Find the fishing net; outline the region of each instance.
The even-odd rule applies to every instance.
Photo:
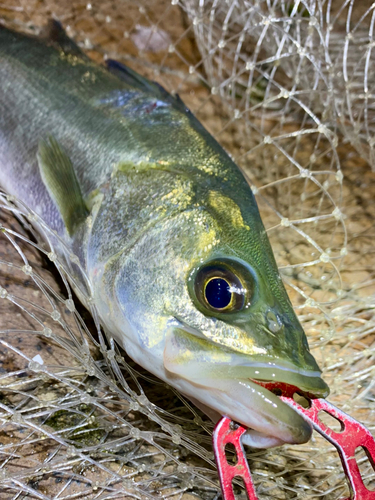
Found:
[[[0,0],[0,18],[8,27],[37,34],[51,17],[60,19],[70,36],[97,62],[113,57],[178,94],[243,169],[256,197],[286,286],[332,394],[329,399],[375,432],[375,314],[375,259],[374,246],[375,144],[374,5],[364,0],[259,1],[255,0],[156,0],[144,2],[125,0]],[[87,312],[72,293],[67,278],[85,283],[85,275],[73,254],[64,265],[56,256],[65,244],[22,202],[3,192],[0,199],[0,486],[0,499],[121,499],[130,498],[217,499],[221,496],[211,446],[212,423],[186,399],[133,363],[119,347],[104,340],[94,306],[90,301],[90,283],[82,289],[91,308]],[[315,433],[312,440],[304,446],[286,446],[272,450],[247,452],[260,499],[337,499],[350,496],[341,464],[332,446]],[[357,452],[364,481],[370,489],[375,489],[375,474],[362,448]],[[240,483],[235,486],[238,498],[246,498]]]

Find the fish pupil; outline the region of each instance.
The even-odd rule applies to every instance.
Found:
[[[207,282],[205,289],[205,297],[207,301],[210,306],[217,309],[221,309],[226,308],[230,304],[232,296],[232,292],[230,290],[230,285],[225,279],[221,278],[212,278]]]

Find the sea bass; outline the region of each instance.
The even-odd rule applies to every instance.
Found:
[[[284,443],[303,443],[311,437],[311,428],[301,417],[261,383],[280,382],[296,386],[301,393],[325,398],[328,390],[284,287],[252,192],[239,168],[187,108],[178,96],[172,96],[160,86],[115,61],[107,61],[107,68],[94,63],[69,39],[60,25],[54,21],[46,38],[28,37],[0,26],[0,183],[6,191],[22,200],[59,234],[78,257],[92,285],[94,303],[106,334],[117,341],[135,361],[194,401],[208,412],[227,416],[250,428],[245,441],[253,446],[266,447]]]

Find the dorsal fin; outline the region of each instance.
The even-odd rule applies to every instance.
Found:
[[[106,62],[107,67],[110,72],[128,84],[145,92],[159,99],[164,102],[171,104],[173,108],[185,113],[190,113],[190,111],[177,94],[174,96],[168,92],[159,84],[144,77],[125,65],[117,61],[109,59]]]
[[[59,21],[55,19],[51,19],[43,30],[42,35],[46,40],[48,44],[63,52],[64,54],[68,55],[72,55],[88,61],[89,59],[82,51],[78,46],[66,33],[62,25]]]

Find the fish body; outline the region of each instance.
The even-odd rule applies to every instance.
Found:
[[[111,60],[106,68],[91,61],[69,40],[60,26],[54,22],[47,39],[30,38],[0,27],[0,182],[7,192],[16,196],[37,212],[77,255],[92,284],[94,302],[106,333],[116,339],[134,360],[202,405],[252,428],[248,442],[255,446],[270,446],[284,442],[300,443],[309,439],[312,430],[301,417],[271,392],[258,385],[257,381],[279,381],[299,387],[302,392],[323,397],[328,392],[281,280],[253,194],[238,167],[180,100],[156,84]]]

